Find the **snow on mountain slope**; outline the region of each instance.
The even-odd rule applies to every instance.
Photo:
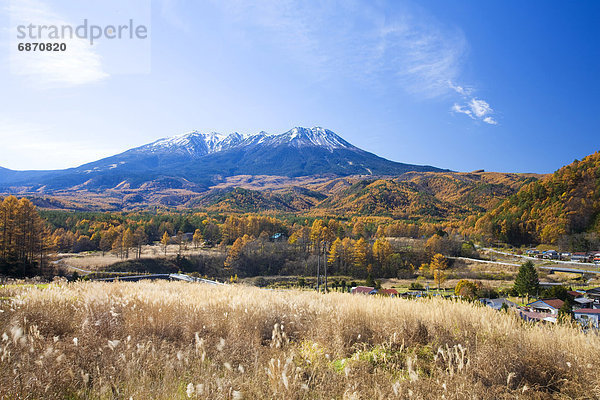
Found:
[[[201,156],[242,146],[263,145],[269,146],[320,147],[330,150],[343,148],[348,149],[357,149],[332,131],[320,127],[308,128],[297,127],[280,135],[272,135],[262,132],[256,134],[242,135],[236,132],[226,135],[214,132],[208,133],[202,133],[195,131],[180,135],[161,139],[147,145],[142,146],[132,150],[138,153],[143,153],[147,152],[154,153],[186,154],[194,156]]]
[[[279,145],[287,145],[295,147],[312,147],[314,146],[324,148],[330,151],[337,149],[347,149],[356,150],[357,148],[353,146],[332,131],[320,127],[308,128],[297,127],[280,135],[271,137],[271,143]]]

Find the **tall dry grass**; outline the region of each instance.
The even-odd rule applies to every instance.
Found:
[[[230,399],[301,399],[305,398],[370,399],[404,398],[429,399],[600,398],[600,338],[566,327],[535,326],[522,323],[516,317],[466,303],[456,303],[437,299],[417,301],[333,293],[326,295],[296,291],[271,291],[245,287],[216,287],[200,284],[139,282],[54,284],[45,289],[27,288],[0,303],[0,398],[185,399],[189,398]]]

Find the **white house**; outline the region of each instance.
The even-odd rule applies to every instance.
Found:
[[[599,323],[600,313],[600,309],[578,309],[574,311],[574,317],[582,326],[586,328],[590,328],[599,329],[600,327]]]
[[[549,314],[553,316],[558,315],[559,309],[563,306],[564,302],[559,299],[541,299],[531,303],[527,305],[530,311],[540,313],[544,313]]]

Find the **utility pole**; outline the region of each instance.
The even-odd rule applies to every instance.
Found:
[[[328,291],[327,280],[327,242],[324,242],[324,249],[323,254],[324,266],[325,274],[324,272],[325,291],[326,292]]]
[[[320,241],[318,241],[317,244],[317,262],[318,260],[317,267],[317,292],[320,292]]]

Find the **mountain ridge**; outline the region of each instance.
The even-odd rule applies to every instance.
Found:
[[[244,135],[235,132],[227,135],[194,131],[185,134],[160,139],[106,158],[72,168],[50,171],[16,171],[0,168],[0,188],[50,193],[59,190],[74,189],[108,190],[126,184],[130,187],[139,187],[154,180],[172,181],[177,189],[183,179],[196,191],[204,191],[227,177],[239,175],[279,175],[291,177],[328,175],[337,176],[346,176],[362,174],[373,175],[397,175],[410,171],[448,171],[431,166],[405,164],[388,160],[354,146],[332,131],[321,127],[306,128],[296,127],[281,134],[271,134],[260,132],[256,134]]]

